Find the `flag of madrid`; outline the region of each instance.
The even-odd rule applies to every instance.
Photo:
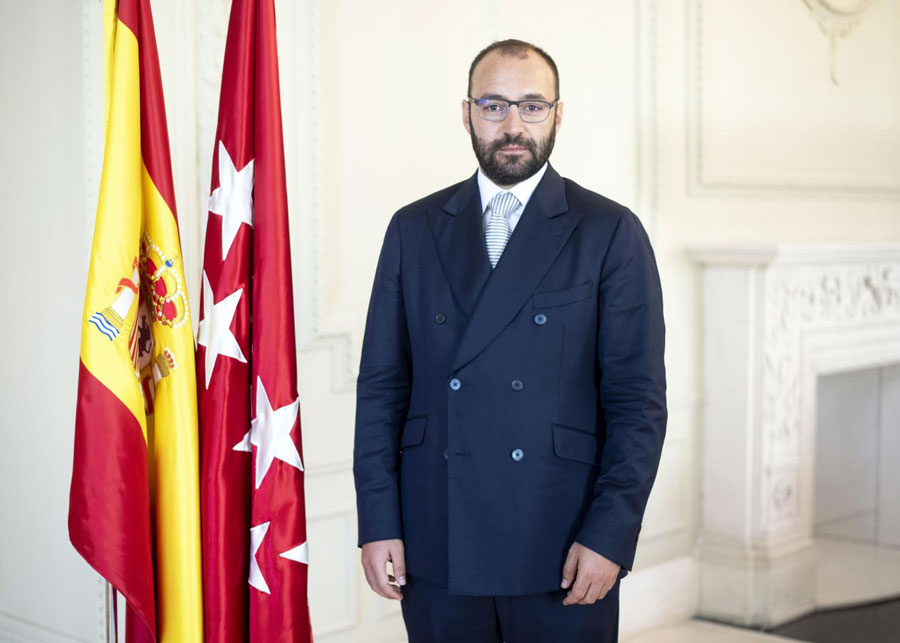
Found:
[[[203,578],[206,640],[212,642],[312,641],[308,602],[308,557],[304,489],[304,472],[297,379],[287,203],[274,6],[273,0],[233,0],[225,51],[204,254],[197,361],[200,424]]]

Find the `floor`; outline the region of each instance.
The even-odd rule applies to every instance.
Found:
[[[816,604],[821,608],[858,605],[900,596],[900,548],[878,547],[863,543],[817,536],[815,543],[816,569]],[[896,640],[900,642],[900,634]]]
[[[833,609],[804,617],[774,629],[780,635],[817,643],[897,643],[900,639],[900,600],[895,599],[851,608]]]
[[[900,598],[876,603],[843,609],[831,609],[801,618],[776,628],[773,632],[765,633],[694,619],[670,626],[658,628],[630,638],[623,639],[621,643],[755,643],[794,642],[801,641],[811,643],[897,643],[900,639]]]
[[[841,537],[830,538],[819,535],[816,539],[816,566],[815,599],[819,609],[817,613],[797,619],[766,633],[695,619],[645,632],[630,638],[623,639],[623,643],[755,643],[795,641],[814,643],[900,643],[900,561],[900,549],[873,546]],[[851,575],[847,570],[856,570]]]
[[[654,629],[626,639],[622,639],[622,643],[779,643],[798,640],[769,634],[755,632],[750,630],[722,625],[705,621],[691,619],[679,624]],[[852,638],[847,640],[856,643]]]
[[[847,609],[833,609],[804,617],[779,627],[773,632],[766,633],[695,619],[654,629],[635,636],[620,639],[622,643],[848,643],[897,643],[900,639],[900,598]]]

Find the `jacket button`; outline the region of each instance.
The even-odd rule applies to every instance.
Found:
[[[511,382],[511,386],[513,390],[517,391],[521,391],[524,387],[523,381],[516,379]]]
[[[458,378],[454,378],[450,380],[449,385],[452,390],[459,390],[461,387],[461,382]]]
[[[535,315],[533,319],[536,324],[541,325],[545,324],[547,321],[547,317],[544,313],[540,313]]]
[[[434,320],[436,324],[442,324],[446,322],[446,315],[443,313],[439,313],[435,315]]]
[[[522,449],[517,448],[512,451],[510,455],[513,460],[518,462],[522,460],[524,456],[524,453]]]
[[[445,448],[443,452],[443,456],[445,460],[448,459],[448,449]]]

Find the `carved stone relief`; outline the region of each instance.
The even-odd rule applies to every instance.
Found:
[[[838,38],[847,38],[860,21],[864,13],[872,4],[875,0],[803,0],[823,32],[829,40],[830,46],[830,74],[832,82],[837,85],[836,57],[837,43]]]
[[[763,520],[767,528],[800,516],[797,500],[796,478],[777,472],[782,466],[798,465],[800,460],[800,342],[803,329],[880,321],[900,320],[900,267],[895,263],[873,263],[869,264],[841,264],[773,267],[767,275],[763,345],[763,397],[762,404],[764,477],[763,486],[769,503]]]

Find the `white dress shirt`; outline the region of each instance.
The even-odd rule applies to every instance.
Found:
[[[520,203],[512,212],[509,217],[510,230],[513,231],[532,194],[546,171],[548,163],[547,162],[532,176],[508,189],[516,196]],[[479,167],[477,175],[477,180],[481,198],[481,203],[483,214],[483,222],[485,230],[492,216],[487,207],[493,197],[500,192],[508,190],[498,186],[489,179]]]

